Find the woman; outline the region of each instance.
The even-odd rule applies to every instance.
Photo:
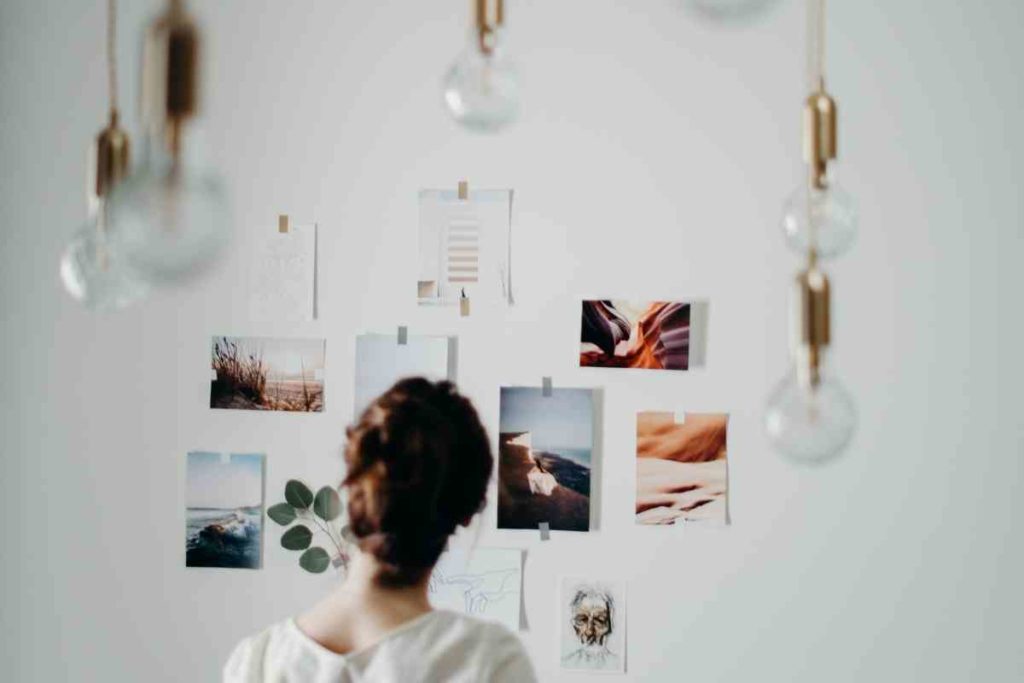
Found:
[[[518,638],[502,626],[452,612],[432,609],[427,597],[428,576],[457,526],[466,526],[483,506],[493,463],[488,437],[472,405],[448,382],[432,383],[420,378],[402,380],[371,404],[349,430],[345,453],[349,524],[359,546],[346,578],[334,592],[296,619],[289,619],[239,643],[224,669],[225,681],[349,682],[466,681],[527,682],[536,680],[532,667]]]

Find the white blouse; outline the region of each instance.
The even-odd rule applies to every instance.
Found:
[[[529,659],[519,639],[502,625],[484,621],[447,610],[434,610],[408,621],[371,646],[345,655],[328,650],[300,630],[293,619],[280,622],[238,644],[224,667],[223,680],[227,683],[351,683],[362,682],[401,683],[445,681],[454,682],[530,683],[537,680]]]

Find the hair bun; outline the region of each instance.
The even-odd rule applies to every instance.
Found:
[[[455,528],[482,507],[493,464],[489,441],[473,406],[448,382],[432,383],[419,377],[400,381],[371,404],[351,428],[345,454],[349,470],[344,483],[349,489],[349,523],[363,551],[372,554],[381,565],[380,582],[398,585],[416,583],[436,562]]]

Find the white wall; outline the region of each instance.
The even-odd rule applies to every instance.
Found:
[[[303,574],[269,528],[263,571],[186,571],[183,566],[183,461],[187,449],[267,452],[269,502],[291,476],[319,483],[340,477],[338,450],[350,411],[354,333],[397,326],[460,335],[460,382],[496,428],[498,384],[540,382],[604,386],[600,529],[583,536],[484,531],[481,543],[527,547],[525,640],[544,680],[585,680],[556,669],[555,576],[562,571],[628,579],[628,680],[797,681],[1017,681],[1024,673],[1019,631],[1024,434],[1019,407],[1024,210],[1020,191],[1023,29],[1017,1],[913,0],[830,3],[830,84],[840,104],[842,176],[863,210],[857,247],[833,266],[838,368],[858,400],[862,425],[846,459],[825,470],[795,470],[771,452],[759,427],[764,396],[785,367],[785,285],[797,264],[775,226],[781,201],[801,176],[798,129],[803,67],[803,3],[788,0],[749,28],[723,29],[699,23],[673,0],[522,0],[511,3],[510,20],[525,81],[523,120],[500,138],[479,138],[458,131],[439,107],[438,81],[463,38],[464,2],[197,1],[208,32],[206,107],[211,147],[230,183],[239,246],[283,212],[321,224],[321,322],[283,328],[246,321],[243,259],[235,258],[211,279],[124,313],[95,317],[80,310],[59,290],[55,263],[64,240],[82,219],[86,145],[104,119],[101,1],[5,0],[0,7],[0,421],[3,591],[0,612],[0,678],[7,680],[211,680],[235,640],[312,602],[330,580]],[[513,257],[519,306],[507,312],[478,312],[470,319],[415,308],[412,293],[417,188],[455,182],[516,189]],[[638,409],[729,410],[732,528],[715,532],[633,526],[633,415]],[[588,296],[707,297],[711,304],[708,368],[684,375],[586,372],[574,368],[577,300]],[[327,412],[322,415],[221,413],[207,410],[209,335],[284,332],[328,337]],[[157,0],[122,4],[125,109],[133,113],[138,30]]]

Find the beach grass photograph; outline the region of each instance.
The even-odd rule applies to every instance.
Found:
[[[210,407],[216,409],[284,411],[295,412],[323,412],[324,403],[325,339],[313,339],[227,337],[213,337],[211,344],[211,378]]]
[[[673,412],[649,412],[637,413],[636,452],[637,473],[636,484],[636,523],[642,525],[671,525],[680,521],[728,523],[727,414],[687,414],[678,422]]]
[[[500,401],[498,496],[498,529],[537,529],[541,522],[547,522],[551,530],[588,531],[590,526],[590,496],[593,443],[593,397],[591,389],[553,389],[548,397],[539,387],[502,387]]]
[[[260,454],[233,454],[229,456],[211,452],[191,452],[187,454],[186,473],[186,567],[257,568],[261,567],[264,488],[264,456]]]
[[[690,352],[690,323],[691,307],[690,303],[657,301],[635,302],[620,300],[583,300],[581,314],[580,367],[631,368],[666,370],[689,370]]]

